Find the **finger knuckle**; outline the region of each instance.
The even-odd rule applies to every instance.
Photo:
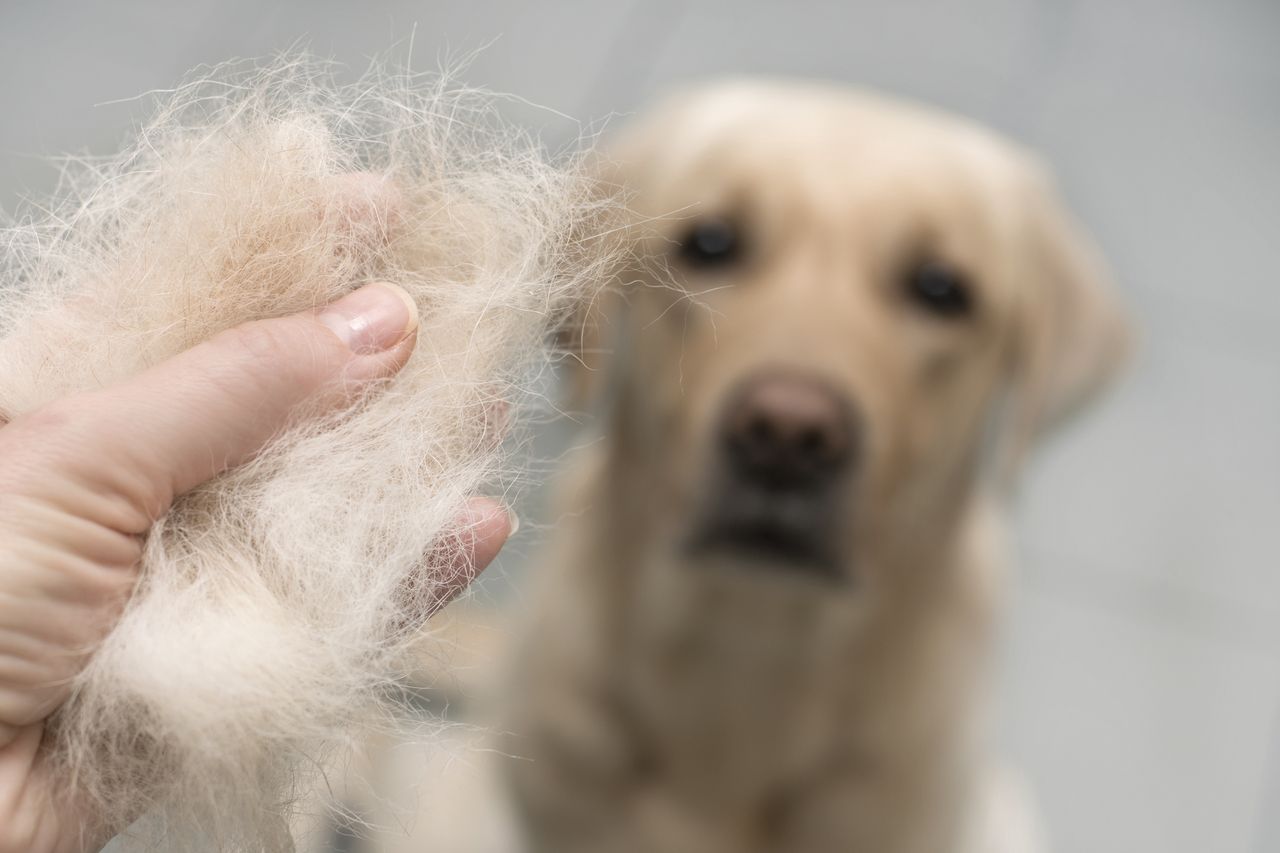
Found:
[[[227,333],[252,372],[271,376],[276,381],[307,387],[320,383],[340,368],[347,353],[339,340],[318,325],[304,322],[297,317],[283,320],[255,321],[236,328]]]
[[[274,364],[286,364],[295,356],[300,344],[299,336],[294,328],[287,324],[270,321],[254,321],[233,328],[223,333],[224,342],[240,351],[249,361]]]
[[[243,397],[246,386],[253,386],[255,398],[278,395],[293,397],[310,394],[341,373],[350,353],[335,336],[318,324],[299,317],[251,322],[227,331],[224,345],[231,350],[230,363],[210,372],[211,381],[229,384],[231,392]]]

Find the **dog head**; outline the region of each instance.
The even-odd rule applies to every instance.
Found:
[[[762,565],[842,580],[947,539],[968,500],[987,482],[1004,479],[1031,442],[1093,395],[1119,362],[1128,336],[1099,260],[1057,201],[1049,181],[1029,155],[979,127],[917,107],[820,85],[733,82],[679,95],[621,137],[602,162],[604,180],[630,189],[638,260],[609,306],[597,305],[583,323],[581,389],[602,389],[610,413],[611,453],[631,483],[646,483],[645,541],[680,551],[685,560]]]

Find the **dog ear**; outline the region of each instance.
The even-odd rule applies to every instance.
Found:
[[[609,283],[596,291],[592,300],[580,305],[558,329],[557,349],[565,355],[562,377],[566,409],[572,412],[603,408],[618,382],[615,355],[625,350],[628,333],[628,286],[647,269],[647,256],[653,228],[652,218],[634,207],[636,187],[654,188],[655,154],[660,139],[656,129],[666,125],[658,116],[628,127],[590,155],[586,166],[600,197],[614,200],[613,214],[607,225],[608,237],[617,249],[609,254],[617,260],[608,271]]]
[[[697,137],[701,112],[697,109],[699,89],[674,91],[620,130],[590,155],[589,166],[601,193],[619,202],[613,234],[624,248],[614,254],[618,259],[610,283],[591,304],[582,306],[563,328],[560,340],[566,354],[567,408],[607,410],[624,394],[622,386],[627,383],[626,353],[639,332],[633,325],[644,310],[632,311],[630,302],[644,300],[643,290],[656,282],[659,288],[678,288],[664,259],[671,242],[664,234],[664,225],[682,212],[665,208],[658,200],[683,195],[678,186],[688,166],[689,146],[673,144],[672,128],[681,128],[680,137]]]
[[[593,299],[578,306],[557,331],[556,349],[564,355],[561,381],[564,388],[564,408],[572,414],[594,408],[610,384],[613,358],[618,349],[624,321],[621,316],[625,311],[625,302],[621,287],[622,277],[618,276],[605,287],[597,291]]]
[[[1132,342],[1129,324],[1115,295],[1109,271],[1092,242],[1063,207],[1047,173],[1034,163],[1027,171],[1022,198],[1022,258],[1012,360],[1012,432],[1005,474],[1016,468],[1034,442],[1081,410],[1108,382],[1125,362]]]

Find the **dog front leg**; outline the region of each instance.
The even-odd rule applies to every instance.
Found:
[[[865,850],[880,853],[978,853],[963,846],[965,831],[964,813],[969,789],[951,772],[923,759],[907,767],[853,765],[826,770],[808,783],[786,793],[772,808],[770,853],[846,853]]]
[[[671,797],[648,771],[643,740],[605,698],[592,695],[584,689],[576,693],[568,690],[554,691],[540,707],[528,709],[521,732],[512,739],[507,750],[517,756],[509,765],[515,801],[524,823],[530,853],[751,853],[742,839],[728,836],[723,826],[702,820]]]

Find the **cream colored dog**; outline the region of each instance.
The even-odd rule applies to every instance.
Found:
[[[632,187],[643,260],[626,280],[617,306],[598,306],[584,339],[584,387],[603,400],[603,439],[586,450],[534,629],[521,662],[506,750],[518,808],[537,851],[544,853],[927,853],[1021,851],[1036,846],[1028,819],[994,783],[975,724],[1002,567],[999,520],[1008,480],[1028,444],[1098,390],[1125,350],[1125,328],[1096,257],[1061,210],[1044,175],[1024,152],[979,127],[921,108],[821,85],[735,82],[684,94],[653,113],[612,148],[606,179]]]

